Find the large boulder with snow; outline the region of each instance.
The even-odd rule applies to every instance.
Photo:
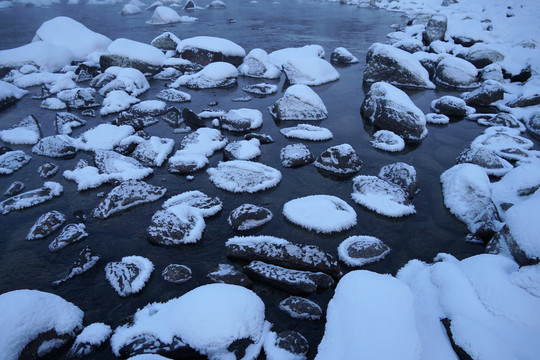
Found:
[[[225,62],[212,62],[204,67],[202,70],[194,74],[181,76],[169,86],[175,88],[176,88],[182,85],[192,89],[198,89],[217,88],[230,87],[236,85],[237,81],[238,73],[237,69],[229,63]]]
[[[315,85],[320,85],[329,82],[335,81],[339,79],[339,74],[330,63],[318,57],[312,56],[311,57],[299,58],[292,58],[283,64],[282,68],[286,75],[288,80],[292,84]]]
[[[37,41],[12,49],[0,50],[0,70],[4,71],[14,68],[19,68],[27,64],[35,65],[44,71],[56,72],[61,70],[64,66],[69,65],[76,59],[73,54],[67,47],[55,45],[49,42]]]
[[[478,43],[467,49],[464,58],[478,68],[483,68],[487,66],[496,62],[502,61],[504,59],[504,55],[494,47],[483,43]]]
[[[84,312],[73,304],[54,294],[33,290],[15,290],[0,295],[0,318],[2,318],[2,336],[0,336],[0,358],[9,360],[37,358],[48,354],[52,351],[69,343],[82,328]]]
[[[119,38],[112,42],[107,48],[107,52],[100,57],[100,64],[102,71],[112,66],[127,67],[135,68],[144,73],[154,73],[158,71],[164,63],[166,59],[165,54],[160,50],[148,44],[124,38]]]
[[[227,62],[235,66],[239,66],[242,62],[246,54],[245,50],[237,44],[227,39],[217,37],[203,36],[198,36],[196,37],[188,38],[181,41],[176,49],[182,58],[204,65],[214,62]]]
[[[521,261],[521,263],[536,263],[540,261],[540,242],[537,235],[540,231],[540,223],[535,219],[540,210],[540,191],[538,190],[526,200],[511,207],[505,214],[505,219],[509,232],[511,240],[523,253],[523,257],[529,261]]]
[[[466,102],[462,99],[452,96],[446,95],[432,101],[430,106],[433,111],[450,117],[455,117],[462,118],[475,112],[474,108],[467,106]]]
[[[504,89],[503,85],[499,82],[494,80],[487,80],[482,83],[480,87],[476,89],[469,92],[463,93],[461,96],[468,104],[481,105],[485,106],[499,100],[502,100],[504,96]]]
[[[159,6],[155,8],[155,9],[151,19],[148,23],[155,25],[160,25],[176,23],[182,20],[180,15],[173,9],[169,7],[165,6]]]
[[[406,93],[388,83],[380,82],[372,85],[361,107],[362,115],[369,120],[375,127],[393,132],[407,140],[416,141],[422,140],[427,134],[426,121],[424,113],[412,102]]]
[[[334,64],[346,65],[351,64],[358,63],[359,61],[356,57],[349,52],[346,48],[342,47],[337,47],[331,54],[330,58],[330,62]]]
[[[423,34],[423,40],[426,45],[430,44],[434,41],[440,40],[444,40],[448,24],[448,20],[446,15],[442,14],[433,14],[429,19],[426,25],[425,30]]]
[[[210,181],[217,187],[235,193],[245,192],[250,193],[258,192],[272,188],[278,185],[282,177],[281,172],[269,166],[263,164],[250,161],[240,160],[233,160],[226,162],[220,162],[217,167],[208,169],[207,171]]]
[[[137,311],[131,322],[116,329],[111,339],[111,345],[115,356],[128,356],[145,353],[177,354],[191,349],[196,351],[195,355],[206,355],[211,358],[218,355],[224,356],[228,354],[233,356],[228,349],[231,344],[240,340],[258,344],[263,336],[265,327],[265,306],[261,299],[252,291],[240,286],[224,284],[212,284],[199,287],[178,298],[172,299],[164,303],[152,303]],[[256,355],[260,350],[261,344],[254,348]]]
[[[174,34],[170,32],[165,32],[155,38],[151,41],[151,45],[155,47],[164,51],[172,50],[176,50],[176,49],[178,45],[181,40]]]
[[[477,165],[483,168],[488,175],[499,176],[503,176],[514,168],[511,163],[497,155],[496,153],[488,149],[481,147],[473,147],[475,148],[468,147],[460,153],[456,159],[456,163],[469,163]]]
[[[283,121],[292,120],[299,121],[322,120],[328,118],[328,112],[322,100],[312,89],[305,85],[293,85],[286,90],[284,96],[269,108],[271,115],[278,121]]]
[[[393,184],[397,185],[403,189],[404,191],[408,193],[410,198],[413,198],[418,191],[418,184],[416,170],[413,166],[407,164],[402,162],[397,162],[381,167],[379,172],[378,177]]]
[[[527,129],[528,132],[532,134],[532,135],[540,138],[540,112],[535,112],[526,120],[525,125]]]
[[[367,64],[364,73],[364,82],[371,84],[381,81],[387,82],[399,87],[414,88],[423,88],[432,89],[436,86],[430,81],[428,72],[412,54],[397,48],[390,45],[375,43],[369,49],[366,58]]]
[[[479,86],[477,81],[478,71],[475,66],[466,60],[451,56],[448,56],[439,62],[436,68],[434,80],[438,85],[453,89],[463,89],[463,90],[475,88]]]
[[[238,68],[238,74],[250,77],[271,79],[275,79],[279,78],[281,74],[281,70],[276,66],[270,62],[268,55],[266,51],[262,49],[257,48],[250,51],[244,59],[242,64]]]

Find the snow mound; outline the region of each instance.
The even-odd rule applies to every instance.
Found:
[[[338,80],[340,75],[339,74],[330,63],[318,57],[307,57],[303,58],[293,58],[284,63],[282,67],[288,79],[291,84],[318,85]]]
[[[281,70],[269,61],[269,57],[266,51],[262,49],[257,48],[250,51],[244,59],[243,63],[238,67],[238,71],[240,75],[258,78],[275,79],[279,78],[281,75]]]
[[[223,54],[223,55],[227,56],[231,56],[246,57],[246,52],[242,47],[235,43],[227,39],[217,37],[203,36],[198,36],[196,37],[188,38],[181,41],[177,48],[177,52],[181,53],[189,49],[201,49]]]
[[[325,54],[323,47],[319,45],[307,45],[300,48],[286,48],[275,51],[269,54],[269,60],[276,66],[281,69],[284,64],[288,61],[292,59],[299,58],[318,57],[322,58]]]
[[[108,150],[112,150],[115,146],[119,145],[121,141],[134,133],[134,129],[128,125],[122,125],[118,126],[110,124],[101,124],[84,132],[76,139],[75,146],[82,150],[89,151]]]
[[[52,72],[59,71],[65,66],[71,64],[71,62],[75,60],[75,57],[70,50],[62,46],[54,45],[48,42],[35,42],[15,48],[0,51],[0,67],[17,68],[27,64],[35,65],[44,71],[48,71]]]
[[[40,140],[41,136],[41,130],[39,124],[37,120],[32,114],[28,116],[16,124],[9,129],[5,130],[0,130],[0,140],[10,144],[19,145],[23,144],[30,145],[34,145]]]
[[[293,138],[297,139],[313,141],[323,141],[332,139],[333,135],[331,131],[326,128],[312,125],[308,124],[300,124],[294,127],[284,128],[280,130],[280,133],[289,138]]]
[[[216,168],[211,168],[207,170],[211,182],[217,187],[234,193],[243,192],[252,193],[269,189],[278,185],[281,180],[282,175],[279,171],[271,167],[258,163],[241,160],[235,160],[226,162],[220,162]]]
[[[380,130],[374,133],[374,139],[370,142],[374,148],[386,151],[393,152],[397,152],[402,151],[405,147],[405,142],[402,137],[388,130]]]
[[[149,22],[150,24],[159,25],[175,23],[180,22],[182,19],[180,15],[176,11],[169,7],[163,6],[159,6],[155,8],[155,9],[151,19]]]
[[[505,221],[514,240],[522,251],[523,250],[528,257],[534,259],[540,259],[540,241],[538,237],[540,230],[540,222],[536,220],[540,210],[540,191],[538,190],[527,199],[520,203],[511,207],[505,214]]]
[[[269,108],[271,115],[278,120],[296,120],[300,121],[317,120],[322,120],[328,118],[328,112],[321,98],[310,88],[306,85],[299,84],[293,85],[286,90],[284,96],[276,102],[273,106]]]
[[[193,89],[204,89],[211,88],[228,87],[236,84],[238,73],[237,69],[229,63],[225,62],[215,62],[207,65],[200,71],[191,75],[182,75],[174,82],[169,85],[170,87],[175,88],[183,85]]]

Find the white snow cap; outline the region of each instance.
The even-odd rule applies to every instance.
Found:
[[[75,57],[70,50],[65,47],[52,44],[48,42],[40,42],[42,41],[32,43],[15,48],[0,51],[0,66],[5,67],[12,67],[17,68],[27,64],[34,64],[44,71],[59,71],[65,66],[71,64],[71,62],[75,60]]]
[[[206,36],[195,36],[197,37],[188,38],[183,40],[178,44],[177,51],[180,52],[189,49],[197,48],[221,53],[226,56],[237,56],[242,57],[246,56],[245,50],[240,46],[232,41],[223,38]]]
[[[540,190],[538,190],[526,200],[518,204],[511,207],[505,214],[506,223],[513,237],[520,249],[524,251],[528,257],[535,259],[540,259],[540,238],[538,234],[540,234],[540,221],[537,220],[540,213]]]
[[[311,105],[314,107],[322,109],[324,112],[328,112],[321,98],[317,94],[316,92],[312,90],[309,86],[301,84],[296,84],[298,85],[293,85],[288,88],[285,92],[284,97],[288,96],[297,98],[303,102]]]
[[[160,50],[148,44],[123,38],[119,38],[112,42],[107,48],[107,52],[113,55],[125,56],[126,57],[144,62],[152,65],[159,66],[163,65],[166,59],[165,54]]]

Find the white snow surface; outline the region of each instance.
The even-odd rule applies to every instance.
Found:
[[[7,82],[3,81],[0,80],[0,101],[7,100],[5,99],[11,98],[20,99],[25,95],[29,92],[26,90],[21,89],[18,87],[14,85]]]
[[[177,51],[181,53],[183,51],[187,49],[202,49],[210,51],[217,52],[221,53],[226,56],[234,56],[245,57],[246,53],[244,49],[239,45],[232,41],[227,39],[217,37],[205,36],[195,36],[197,37],[187,38],[180,42],[177,47]]]
[[[525,201],[511,207],[505,214],[505,220],[511,234],[521,250],[525,252],[527,256],[533,259],[540,259],[540,237],[537,235],[540,234],[540,221],[537,220],[540,213],[540,190],[538,190]]]
[[[386,360],[416,360],[420,358],[421,348],[420,338],[416,326],[413,296],[408,286],[401,281],[386,274],[379,274],[362,270],[358,270],[346,274],[339,282],[336,288],[335,293],[327,308],[327,319],[324,336],[318,348],[316,360],[332,359],[349,360],[371,359]]]
[[[322,46],[318,45],[308,45],[298,48],[286,48],[275,51],[269,54],[269,60],[276,66],[281,69],[284,64],[288,61],[295,58],[319,57],[321,58],[325,56],[325,52]]]
[[[131,59],[157,66],[163,65],[166,59],[165,54],[160,50],[148,44],[124,38],[120,38],[113,41],[107,48],[107,52],[111,54],[127,57]]]
[[[282,65],[283,70],[291,84],[318,85],[338,80],[340,76],[336,69],[328,62],[316,56],[306,57],[292,58]]]
[[[132,325],[125,325],[116,329],[111,339],[111,345],[114,353],[119,357],[119,349],[139,335],[148,334],[154,336],[164,343],[171,343],[175,336],[199,352],[215,359],[220,358],[225,359],[228,353],[227,348],[235,340],[249,338],[257,343],[263,335],[265,312],[265,306],[261,299],[252,291],[240,286],[225,284],[212,284],[202,286],[190,291],[179,298],[175,298],[165,303],[152,303],[137,311],[134,316]],[[259,354],[254,354],[254,358]]]
[[[236,67],[229,63],[225,62],[214,62],[207,65],[200,71],[194,74],[181,76],[175,81],[168,86],[175,88],[184,85],[198,86],[200,88],[210,88],[218,86],[220,82],[230,78],[237,78],[238,74]]]
[[[333,138],[333,134],[330,130],[326,128],[308,124],[300,124],[294,127],[281,128],[280,133],[289,138],[294,138],[303,140],[316,141],[322,141],[329,140]]]
[[[2,327],[0,327],[0,358],[7,360],[16,360],[26,345],[40,334],[52,330],[59,334],[68,334],[75,335],[75,331],[82,327],[84,313],[75,305],[54,294],[33,290],[24,289],[7,292],[0,295],[0,317],[2,321]]]
[[[205,208],[201,208],[198,204],[203,204],[212,200],[209,196],[200,191],[196,190],[187,191],[177,195],[173,196],[164,202],[162,206],[164,209],[168,209],[174,206],[181,204],[185,204],[190,206],[200,211],[201,215],[204,217],[209,217],[214,215],[221,211],[223,206],[217,197],[217,202],[213,207],[202,206]]]
[[[255,48],[250,51],[244,59],[244,62],[238,67],[238,71],[240,75],[264,78],[269,79],[278,79],[281,75],[281,70],[276,66],[270,62],[269,57],[266,51],[259,48]],[[264,67],[265,71],[263,74],[258,74],[261,65]]]
[[[174,23],[179,22],[182,20],[180,15],[173,9],[169,7],[163,6],[159,6],[155,9],[149,24],[160,25]]]
[[[17,145],[33,145],[37,143],[40,139],[40,135],[38,131],[25,127],[15,127],[15,128],[3,130],[0,130],[0,140],[10,144]]]
[[[210,181],[217,187],[234,193],[243,192],[252,193],[269,189],[278,185],[282,177],[281,172],[269,166],[256,162],[241,160],[233,160],[226,162],[220,162],[217,167],[208,169],[207,171]]]
[[[59,46],[67,48],[72,53],[76,60],[82,60],[86,59],[88,55],[94,52],[106,50],[112,40],[103,35],[89,29],[84,25],[71,18],[64,16],[59,16],[43,23],[37,30],[33,41],[44,41]]]
[[[492,194],[492,198],[495,203],[500,205],[501,203],[517,204],[529,198],[519,194],[521,190],[532,188],[540,183],[540,159],[534,159],[527,163],[520,163],[506,174],[497,182],[491,183]]]
[[[409,112],[414,114],[418,120],[419,124],[425,126],[426,122],[424,113],[419,109],[405,92],[394,86],[388,83],[384,82],[377,82],[372,85],[370,89],[370,93],[372,92],[390,102],[395,104],[401,108],[400,110]]]
[[[121,15],[125,16],[137,14],[142,12],[142,10],[139,6],[132,4],[129,3],[125,5],[124,6],[121,11]]]
[[[125,138],[132,135],[135,132],[132,126],[126,125],[119,125],[106,124],[101,124],[93,128],[86,131],[79,136],[73,144],[79,149],[87,151],[108,150],[112,150],[116,146]]]
[[[138,96],[151,88],[146,78],[142,72],[133,68],[124,68],[116,66],[111,66],[104,71],[107,74],[115,75],[115,79],[100,89],[99,93],[104,96],[110,91],[121,87],[127,93],[133,96]],[[159,51],[158,49],[148,45],[155,50]]]
[[[290,221],[309,230],[313,230],[320,233],[328,233],[344,231],[356,225],[357,221],[357,216],[355,210],[344,201],[337,197],[330,195],[312,195],[291,200],[284,204],[283,209],[283,215]]]
[[[178,204],[169,206],[165,209],[175,216],[183,223],[193,224],[186,232],[181,240],[181,244],[195,243],[201,239],[205,228],[205,222],[203,217],[204,211],[202,211],[198,208],[192,206],[188,203],[180,203]]]
[[[5,67],[20,67],[26,64],[33,64],[39,67],[41,70],[54,72],[62,69],[65,65],[69,65],[75,58],[75,57],[70,50],[62,46],[58,46],[47,42],[40,41],[27,44],[16,48],[4,50],[0,50],[0,66]]]
[[[112,333],[112,330],[110,326],[103,323],[97,322],[99,323],[93,323],[85,327],[81,333],[77,337],[75,341],[75,345],[78,344],[85,343],[93,345],[98,346],[104,342],[109,338]]]
[[[225,129],[231,131],[236,131],[236,128],[227,123],[229,122],[234,124],[236,122],[242,123],[248,120],[250,124],[249,128],[243,129],[241,131],[247,131],[256,129],[262,126],[263,122],[263,115],[259,110],[255,109],[243,108],[238,109],[232,109],[222,116],[224,118],[224,122],[222,119],[221,126]]]
[[[251,160],[261,155],[260,145],[261,145],[259,140],[254,138],[249,140],[242,140],[231,142],[223,149],[228,151],[232,154],[235,159],[240,160]]]
[[[103,101],[103,105],[100,111],[100,115],[104,116],[113,113],[117,113],[122,111],[127,110],[134,104],[138,103],[140,100],[134,96],[130,95],[123,90],[113,90],[108,93],[106,97]]]
[[[325,112],[328,112],[321,98],[308,86],[301,84],[296,84],[298,85],[293,85],[288,88],[285,92],[284,97],[290,96],[299,99],[300,101],[313,106],[314,107],[321,109]]]

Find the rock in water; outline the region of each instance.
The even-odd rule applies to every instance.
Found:
[[[80,253],[78,257],[74,263],[69,273],[63,278],[52,283],[53,286],[57,286],[63,283],[76,276],[80,275],[89,270],[100,260],[100,256],[94,253],[89,247],[85,247]]]
[[[154,268],[154,266],[151,261],[146,258],[139,256],[129,256],[127,257],[123,257],[120,262],[110,262],[105,267],[105,274],[107,279],[111,285],[120,296],[125,297],[132,294],[137,293],[143,289],[151,274]]]
[[[504,99],[504,89],[503,85],[499,82],[494,80],[487,80],[482,83],[480,87],[476,89],[469,92],[464,93],[460,96],[465,100],[466,103],[471,104],[486,106],[496,101]]]
[[[466,105],[466,102],[462,99],[452,96],[444,96],[431,102],[431,109],[437,113],[440,113],[450,117],[456,117],[461,118],[471,114],[475,112],[475,109]]]
[[[417,107],[403,91],[387,83],[380,82],[372,85],[372,86],[360,108],[363,116],[371,121],[375,127],[385,130],[392,131],[406,140],[415,141],[422,140],[427,134],[426,121],[424,113]]]
[[[322,310],[320,306],[314,302],[305,298],[294,296],[292,296],[287,298],[280,302],[279,308],[293,318],[303,320],[319,320],[322,315]]]
[[[176,81],[169,85],[170,87],[175,88],[183,85],[191,89],[227,88],[237,84],[238,70],[232,65],[225,62],[215,62],[207,65],[200,71],[194,74],[180,76]]]
[[[374,138],[371,142],[372,146],[377,149],[392,152],[397,152],[402,151],[405,147],[405,143],[402,137],[396,134],[391,131],[385,130],[379,130],[373,134]]]
[[[408,193],[399,186],[374,176],[359,175],[353,179],[353,193],[350,195],[355,202],[365,207],[382,215],[392,217],[400,217],[413,214],[416,212],[414,205],[410,202]]]
[[[88,236],[88,234],[85,230],[85,225],[81,223],[77,224],[69,224],[64,227],[59,235],[50,243],[49,247],[49,251],[54,252],[58,251],[67,246],[74,243],[82,240]]]
[[[14,181],[16,182],[11,183],[4,193],[4,195],[10,197],[19,194],[24,188],[24,183],[23,183],[19,181]]]
[[[73,128],[80,127],[86,125],[86,121],[80,118],[75,115],[68,112],[60,112],[56,114],[55,121],[55,127],[58,134],[63,135],[67,135],[71,134]]]
[[[477,82],[478,71],[474,66],[474,65],[467,61],[459,58],[450,56],[451,57],[446,57],[438,63],[434,80],[438,84],[449,88],[466,90],[475,88],[479,86]]]
[[[220,119],[220,123],[222,128],[230,131],[237,132],[241,132],[250,131],[258,128],[262,126],[263,122],[263,116],[261,112],[257,110],[253,109],[241,108],[243,109],[235,109],[231,110],[224,115]]]
[[[372,236],[351,236],[339,244],[338,249],[338,254],[341,261],[352,267],[358,267],[381,260],[390,252],[390,248],[380,240]]]
[[[228,218],[228,223],[234,230],[241,231],[249,230],[263,225],[270,221],[273,216],[269,209],[250,204],[243,204],[232,211]]]
[[[66,222],[66,216],[58,211],[50,211],[40,216],[36,222],[32,227],[26,237],[26,240],[35,240],[43,238],[49,235]]]
[[[327,110],[322,100],[312,89],[305,85],[293,85],[287,89],[283,97],[276,102],[269,110],[274,119],[278,121],[285,121],[289,120],[298,121],[313,121],[326,119],[329,116]]]
[[[174,140],[167,138],[161,138],[153,135],[152,137],[137,145],[131,156],[145,166],[156,167],[160,167],[171,153],[174,147]]]
[[[33,146],[32,151],[33,152],[39,155],[51,157],[56,158],[68,159],[72,158],[76,156],[77,150],[74,139],[66,135],[56,135],[52,136],[48,136],[41,139],[37,144]]]
[[[26,152],[19,150],[15,151],[8,151],[0,155],[0,175],[6,175],[11,174],[21,168],[28,163],[32,158],[24,153]]]
[[[242,140],[230,142],[223,150],[224,160],[253,160],[261,155],[260,144],[259,140],[255,139],[250,140]]]
[[[418,191],[418,185],[416,173],[416,169],[412,166],[402,162],[398,162],[396,163],[390,164],[382,167],[379,172],[378,176],[382,179],[391,183],[397,185],[407,192],[410,198],[413,198]]]
[[[294,269],[315,272],[322,272],[337,277],[340,275],[340,269],[338,264],[334,257],[315,245],[294,244],[286,240],[270,236],[248,236],[244,237],[233,237],[226,242],[227,257],[235,259],[250,260],[258,260],[268,263]]]
[[[217,37],[201,36],[188,38],[181,41],[176,49],[182,58],[204,65],[216,62],[226,62],[231,64],[235,67],[239,66],[242,62],[246,54],[245,50],[237,44],[227,39]]]
[[[220,199],[216,197],[212,198],[202,192],[195,190],[191,191],[188,191],[174,196],[169,199],[163,204],[163,208],[166,209],[172,208],[179,205],[183,205],[191,207],[196,209],[200,212],[203,217],[208,217],[216,215],[216,214],[223,209],[223,205]]]
[[[267,337],[264,344],[265,353],[270,354],[278,354],[285,359],[305,360],[309,351],[309,344],[305,337],[296,331],[283,331],[279,333],[270,332]],[[269,359],[275,359],[271,356],[268,356]]]
[[[174,264],[170,264],[163,270],[162,275],[164,279],[168,282],[175,284],[182,284],[190,280],[192,276],[192,272],[190,268],[184,265]]]
[[[307,146],[301,143],[296,143],[287,145],[281,149],[280,154],[280,158],[282,166],[289,168],[295,168],[303,166],[312,163],[315,159],[313,155]]]
[[[499,176],[503,176],[514,168],[511,163],[497,155],[492,151],[481,147],[477,148],[473,148],[469,147],[460,153],[460,154],[456,159],[457,164],[465,163],[469,163],[477,165],[483,168],[488,175]]]
[[[349,52],[346,48],[342,47],[337,47],[331,54],[330,59],[331,63],[335,64],[346,65],[356,63],[360,62],[359,61],[356,57]]]
[[[174,89],[170,88],[172,89],[167,89],[161,90],[157,95],[156,93],[156,98],[166,101],[180,103],[187,102],[191,101],[191,95],[188,94],[184,92]]]
[[[167,210],[160,210],[155,213],[152,218],[151,223],[147,231],[147,235],[148,241],[156,245],[165,246],[171,246],[183,244],[194,243],[201,239],[205,226],[204,219],[200,211],[186,204],[169,207]]]
[[[332,139],[333,135],[331,131],[326,128],[312,125],[308,124],[300,124],[297,126],[284,128],[280,130],[280,133],[284,135],[285,137],[290,138],[313,141],[323,141]]]
[[[151,41],[151,45],[157,48],[165,51],[170,50],[176,50],[177,47],[180,41],[180,40],[177,36],[170,32],[165,32],[155,38]]]
[[[52,199],[53,198],[59,196],[63,193],[63,187],[59,183],[53,182],[45,182],[43,187],[25,192],[26,193],[19,194],[0,202],[0,212],[4,215],[15,210],[19,210],[37,205]]]
[[[211,182],[217,187],[234,193],[243,192],[252,193],[265,190],[277,186],[281,180],[281,173],[277,170],[271,167],[258,163],[241,160],[235,160],[226,162],[220,162],[216,168],[211,168],[207,170]]]
[[[345,177],[354,175],[361,169],[363,164],[362,162],[350,144],[342,144],[340,145],[332,146],[326,150],[315,160],[314,165],[316,168],[326,173],[339,177]]]
[[[59,167],[55,164],[51,162],[46,162],[48,163],[45,163],[39,167],[38,172],[39,176],[43,179],[48,179],[54,176],[59,171]]]
[[[291,84],[318,85],[338,80],[340,75],[330,63],[316,56],[310,57],[294,57],[289,59],[281,66],[286,75],[288,80]]]
[[[222,283],[240,286],[243,286],[247,288],[251,288],[253,284],[249,278],[245,274],[240,271],[236,270],[233,265],[227,264],[219,264],[217,268],[211,271],[207,276],[212,282],[217,283]]]
[[[244,58],[243,62],[238,68],[239,74],[242,75],[257,78],[275,79],[279,78],[281,74],[281,70],[269,60],[267,52],[264,50],[259,48],[255,48],[250,51],[248,55]],[[277,86],[275,91],[277,93]]]
[[[256,96],[267,96],[278,92],[278,88],[276,85],[264,83],[258,83],[260,84],[249,85],[243,86],[242,90],[248,93],[252,94]]]
[[[82,332],[78,335],[69,352],[68,356],[72,358],[82,358],[91,355],[94,351],[108,340],[112,333],[112,329],[107,325],[103,323],[93,323],[84,328]]]
[[[5,130],[0,130],[0,140],[10,144],[23,144],[32,145],[37,143],[42,136],[41,129],[37,120],[32,114],[28,116],[13,126],[9,129]]]
[[[252,261],[250,264],[244,267],[244,271],[251,279],[263,282],[292,294],[303,295],[308,295],[318,291],[330,288],[334,283],[332,277],[324,273],[317,273],[290,269],[274,265],[267,264],[260,261]]]

